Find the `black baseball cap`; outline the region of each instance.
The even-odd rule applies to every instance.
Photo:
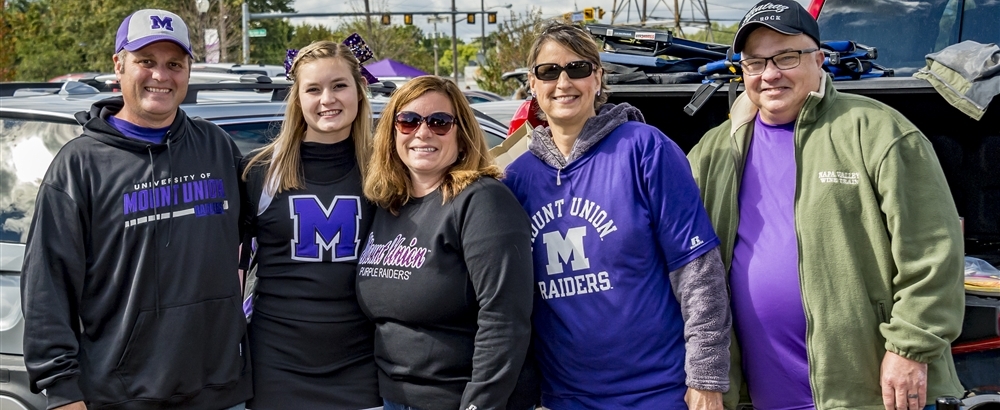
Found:
[[[797,2],[793,0],[763,0],[750,9],[742,19],[734,40],[733,51],[738,53],[743,51],[745,43],[751,32],[760,27],[766,27],[786,35],[804,34],[816,41],[817,46],[820,42],[819,27],[812,15]]]

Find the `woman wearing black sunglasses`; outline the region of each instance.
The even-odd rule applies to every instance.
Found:
[[[528,219],[508,189],[496,179],[501,174],[490,158],[481,128],[460,89],[450,81],[429,75],[408,81],[395,92],[385,108],[375,134],[371,172],[365,184],[365,194],[380,206],[358,265],[357,288],[362,310],[376,323],[375,356],[379,371],[379,387],[386,410],[489,409],[528,409],[534,404],[530,396],[513,395],[530,341],[531,285],[530,231]]]
[[[708,219],[683,152],[657,129],[645,124],[639,111],[628,104],[608,105],[599,48],[588,33],[576,26],[557,24],[546,29],[535,41],[530,53],[529,86],[549,125],[533,129],[529,151],[507,166],[505,181],[531,217],[534,276],[537,283],[533,321],[537,356],[542,373],[542,405],[553,410],[627,408],[645,409],[722,408],[722,393],[728,389],[730,315],[724,272],[718,249],[719,242]]]

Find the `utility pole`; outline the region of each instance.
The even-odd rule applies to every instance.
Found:
[[[456,29],[457,31],[455,13],[457,11],[456,4],[456,0],[451,0],[452,22],[452,34],[451,39],[452,43],[453,63],[453,77],[454,81],[458,86],[458,65],[457,46]]]
[[[434,63],[434,75],[439,77],[439,56],[438,58],[439,40],[438,42],[439,34],[437,28],[437,22],[449,21],[449,17],[440,17],[435,15],[432,17],[428,17],[427,22],[433,24],[433,41]]]
[[[365,37],[370,37],[372,33],[372,25],[370,7],[369,0],[365,0],[365,10],[367,22],[367,32]]]
[[[243,59],[242,64],[248,64],[249,60],[249,41],[248,32],[249,20],[250,16],[248,3],[245,0],[242,4],[242,30],[243,34],[242,39],[242,49]]]

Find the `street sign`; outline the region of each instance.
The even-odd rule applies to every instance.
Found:
[[[582,12],[574,12],[571,17],[571,21],[574,22],[579,22],[584,21],[584,13]]]
[[[266,37],[267,31],[266,29],[262,28],[260,29],[249,29],[248,32],[249,37]]]

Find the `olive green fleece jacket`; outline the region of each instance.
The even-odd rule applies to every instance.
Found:
[[[806,343],[812,392],[816,409],[883,409],[880,382],[880,365],[887,350],[928,365],[928,404],[941,395],[961,396],[962,390],[950,351],[950,343],[960,334],[964,312],[963,263],[964,247],[956,206],[930,141],[910,122],[890,107],[863,96],[837,93],[828,77],[818,91],[810,94],[798,116],[794,130],[797,171],[794,210],[799,259],[799,279],[807,326]],[[757,109],[744,93],[734,101],[731,119],[706,134],[688,156],[704,202],[721,242],[722,259],[729,270],[739,222],[738,193]],[[742,382],[738,341],[733,338],[731,389],[726,398],[727,408],[734,408]]]

